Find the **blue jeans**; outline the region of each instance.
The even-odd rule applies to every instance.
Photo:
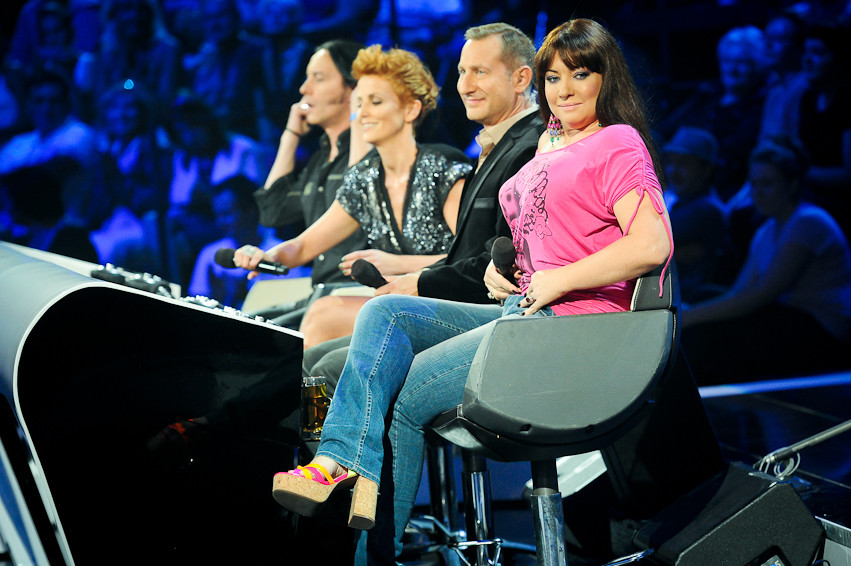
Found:
[[[519,296],[510,297],[502,308],[496,305],[481,305],[398,295],[385,295],[368,301],[357,317],[348,357],[327,416],[317,454],[326,456],[380,484],[380,493],[376,524],[367,536],[360,535],[356,564],[390,564],[401,549],[401,539],[415,501],[423,466],[424,450],[424,429],[436,416],[460,404],[469,367],[480,342],[489,329],[484,326],[502,316],[520,316]],[[553,315],[551,309],[541,309],[539,316]]]

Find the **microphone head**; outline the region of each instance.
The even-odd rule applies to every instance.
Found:
[[[510,266],[514,263],[516,255],[516,251],[513,243],[511,239],[502,235],[494,241],[492,246],[491,255],[495,265],[500,266]]]
[[[221,248],[216,251],[214,259],[215,263],[225,268],[233,268],[237,267],[234,262],[234,257],[236,250],[232,248]]]
[[[377,288],[387,284],[387,282],[383,277],[375,266],[369,262],[363,259],[356,259],[352,266],[351,273],[353,278],[359,283],[370,287]]]

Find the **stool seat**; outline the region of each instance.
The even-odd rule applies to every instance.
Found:
[[[653,402],[653,394],[668,364],[674,344],[674,314],[669,309],[598,314],[543,318],[508,318],[498,320],[483,341],[473,361],[461,404],[439,416],[430,426],[436,433],[453,443],[500,461],[542,460],[597,450],[621,436],[643,407]]]

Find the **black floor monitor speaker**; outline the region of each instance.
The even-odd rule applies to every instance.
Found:
[[[640,549],[655,548],[650,561],[656,564],[683,566],[804,566],[811,564],[823,540],[824,531],[789,482],[781,481],[741,464],[730,464],[726,471],[668,507],[641,528],[634,537],[634,544]]]

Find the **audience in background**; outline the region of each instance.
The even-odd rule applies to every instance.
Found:
[[[374,0],[316,0],[310,3],[310,9],[306,11],[304,20],[298,30],[298,34],[307,40],[316,43],[320,43],[331,38],[336,38],[364,42],[370,25],[375,19],[379,3]]]
[[[299,97],[299,90],[303,80],[304,70],[315,48],[305,39],[297,34],[298,27],[303,20],[304,10],[299,0],[260,0],[256,8],[261,20],[257,31],[259,39],[262,43],[263,56],[262,60],[265,90],[261,103],[259,140],[275,145],[281,130],[285,127],[291,102]]]
[[[848,30],[831,25],[822,25],[811,28],[807,34],[801,68],[807,80],[807,87],[802,96],[799,109],[799,121],[796,128],[789,133],[796,131],[812,160],[812,165],[805,180],[814,201],[826,209],[839,221],[847,237],[851,232],[851,195],[851,128],[851,108],[847,103],[851,94],[851,80],[847,58],[851,44],[848,39]]]
[[[241,242],[259,239],[271,247],[275,242],[267,238],[268,230],[262,230],[259,224],[259,212],[252,197],[257,183],[243,176],[238,175],[224,180],[213,188],[212,206],[216,227],[223,237],[204,246],[198,255],[188,289],[188,295],[202,295],[216,300],[225,305],[239,308],[254,280],[248,280],[245,276],[244,270],[236,268],[227,269],[215,261],[217,250],[224,248],[236,249]]]
[[[761,124],[760,139],[782,133],[784,128],[788,128],[789,122],[797,120],[797,109],[800,104],[800,98],[806,85],[806,79],[801,70],[802,55],[804,47],[805,26],[803,21],[794,13],[785,13],[777,16],[769,20],[764,29],[768,69],[767,81],[768,86]]]
[[[34,129],[15,135],[0,148],[0,174],[12,173],[22,168],[50,164],[49,169],[61,179],[61,190],[57,193],[62,201],[58,204],[65,222],[83,229],[91,230],[99,226],[108,215],[112,204],[110,195],[105,190],[96,145],[95,129],[72,115],[71,90],[70,84],[63,75],[56,71],[42,70],[31,75],[27,84],[26,111]],[[35,184],[25,189],[37,193],[41,188]]]
[[[87,95],[93,105],[97,103],[101,95],[115,84],[124,83],[135,84],[145,89],[158,101],[158,109],[169,104],[177,91],[180,69],[180,47],[176,39],[167,32],[155,0],[105,0],[100,6],[100,21],[101,31],[96,50],[82,59],[86,64],[77,77],[78,88]],[[97,109],[91,108],[92,115],[96,115]]]
[[[218,234],[211,206],[214,186],[228,177],[241,174],[258,184],[261,167],[256,144],[252,139],[229,131],[208,105],[195,97],[187,96],[177,100],[173,106],[168,126],[169,137],[173,148],[167,212],[165,222],[165,235],[170,254],[169,276],[178,281],[188,281],[196,257],[202,246],[216,238]]]
[[[104,160],[110,176],[109,180],[119,204],[126,206],[133,214],[140,217],[151,211],[162,213],[168,208],[168,182],[170,178],[170,164],[166,158],[167,152],[158,142],[156,135],[158,122],[155,115],[154,103],[142,86],[129,82],[123,82],[114,85],[103,93],[98,102],[99,113],[97,121],[97,147]]]
[[[8,225],[0,229],[0,238],[25,246],[95,263],[100,260],[89,236],[90,228],[77,223],[71,207],[66,205],[69,188],[82,171],[81,163],[70,157],[58,156],[50,160],[20,167],[8,173],[0,174],[0,194],[0,203],[8,207]]]
[[[234,0],[206,0],[201,4],[204,21],[205,40],[198,53],[187,61],[185,70],[191,90],[212,110],[226,129],[255,139],[259,138],[259,109],[260,99],[265,91],[262,68],[262,49],[260,43],[242,33],[240,16]]]
[[[65,3],[54,0],[31,0],[22,9],[18,25],[13,36],[9,51],[5,59],[5,65],[11,85],[19,92],[23,92],[24,85],[28,77],[40,70],[50,70],[58,72],[70,78],[74,75],[80,53],[74,43],[74,30],[72,26],[70,11]]]
[[[546,12],[534,13],[515,0],[494,5],[470,0],[420,4],[383,2],[316,0],[307,11],[301,0],[27,0],[0,40],[0,173],[9,174],[24,167],[24,179],[44,174],[37,164],[50,163],[49,169],[73,172],[57,192],[62,223],[88,232],[101,259],[136,270],[153,270],[186,286],[199,247],[224,236],[214,222],[212,186],[237,173],[257,181],[276,145],[287,145],[288,178],[296,179],[305,168],[306,157],[326,142],[307,128],[297,130],[304,138],[291,138],[284,129],[305,113],[290,106],[299,96],[302,70],[318,45],[331,38],[382,39],[385,47],[398,46],[423,53],[440,87],[456,79],[454,63],[463,28],[496,18],[517,25],[530,34],[546,30]],[[665,152],[672,220],[678,242],[677,255],[686,299],[696,302],[717,285],[728,286],[747,254],[752,236],[765,217],[751,200],[746,158],[757,143],[781,133],[799,139],[813,162],[800,186],[803,196],[828,212],[848,235],[851,170],[851,116],[842,104],[850,89],[845,62],[848,9],[806,1],[772,12],[758,6],[749,7],[752,26],[717,29],[717,67],[670,69],[669,74],[697,78],[665,82],[672,88],[651,94],[680,101],[655,124],[658,141],[672,140],[681,126],[701,128],[716,137],[719,153],[711,186],[716,196],[689,197],[688,181],[706,171],[706,163],[676,150]],[[470,147],[475,132],[460,116],[461,104],[448,96],[418,132],[424,142],[449,142],[458,147]],[[0,234],[13,240],[35,231],[43,235],[26,241],[47,242],[42,225],[56,226],[54,214],[44,214],[35,230],[12,206],[14,200],[7,187],[2,196]],[[689,274],[694,233],[725,235],[730,246],[712,275],[714,261],[697,261],[701,275]],[[223,124],[199,118],[191,128],[168,109],[199,97]],[[304,187],[299,186],[296,197],[287,200],[288,222],[276,225],[283,235],[311,222],[299,204]],[[345,278],[337,268],[342,251],[323,268],[323,257],[313,262],[314,276]],[[334,200],[336,171],[306,192],[322,189]],[[727,230],[705,228],[720,220],[719,201],[724,207]],[[345,104],[339,108],[346,131],[349,111]],[[711,280],[709,286],[693,282],[692,277]],[[635,41],[643,32],[636,30],[627,41]],[[413,15],[419,18],[416,26],[407,25]],[[700,210],[702,221],[691,219]],[[336,135],[329,139],[336,150]]]
[[[807,174],[807,158],[797,142],[782,138],[764,141],[751,153],[749,180],[754,205],[766,219],[754,236],[746,262],[732,288],[721,296],[684,308],[682,342],[696,379],[701,385],[831,370],[847,365],[847,354],[851,341],[851,253],[847,239],[836,222],[825,210],[801,199]]]
[[[718,142],[709,131],[692,127],[681,127],[662,149],[662,156],[667,184],[665,198],[676,243],[674,254],[678,269],[683,299],[690,302],[717,293],[719,262],[726,251],[728,232],[725,207],[715,192],[713,181],[718,159]]]
[[[114,205],[107,220],[91,234],[100,256],[126,269],[157,274],[165,273],[166,263],[163,256],[162,221],[168,206],[168,184],[171,177],[170,153],[157,142],[156,133],[157,120],[154,114],[154,103],[141,86],[130,81],[111,86],[101,97],[98,104],[97,131],[97,145],[105,187],[114,200]]]
[[[9,138],[16,133],[22,124],[23,118],[21,105],[12,85],[9,80],[9,70],[4,68],[0,70],[0,146],[4,145]]]
[[[261,10],[260,6],[263,0],[234,0],[234,5],[238,13],[242,32],[248,36],[257,36],[261,35],[261,29],[264,24],[264,16]]]
[[[703,84],[683,103],[666,117],[659,131],[668,138],[678,126],[685,125],[700,127],[710,131],[719,142],[719,166],[716,170],[715,186],[721,199],[725,201],[737,192],[745,182],[747,174],[747,156],[758,139],[763,107],[765,79],[765,41],[761,30],[752,26],[731,29],[720,38],[717,45],[718,75],[716,80]]]
[[[32,74],[27,81],[25,102],[27,115],[32,126],[31,130],[23,132],[11,138],[0,150],[0,173],[6,173],[21,167],[43,163],[56,156],[63,155],[75,158],[85,167],[91,167],[96,161],[96,151],[95,136],[93,128],[72,115],[72,101],[73,92],[67,77],[55,71],[41,70]]]
[[[183,52],[184,58],[190,57],[198,53],[205,39],[204,26],[204,17],[202,9],[203,0],[158,0],[162,10],[164,23],[169,33],[178,40]]]

